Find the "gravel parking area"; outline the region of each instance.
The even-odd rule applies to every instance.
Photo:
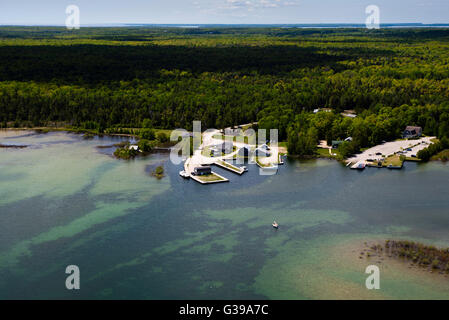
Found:
[[[368,159],[377,160],[387,157],[396,153],[402,151],[405,156],[408,157],[416,156],[417,152],[421,150],[428,147],[429,144],[433,144],[431,140],[436,137],[424,137],[419,139],[413,140],[400,140],[391,142],[387,142],[383,144],[373,147],[351,158],[349,158],[345,161],[352,163],[364,162]],[[408,152],[407,149],[412,149]]]

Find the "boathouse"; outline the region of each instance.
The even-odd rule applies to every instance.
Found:
[[[195,167],[194,170],[193,174],[197,176],[208,175],[212,174],[211,167],[209,166],[202,166],[200,167]]]

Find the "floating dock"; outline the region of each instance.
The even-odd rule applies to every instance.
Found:
[[[213,163],[212,164],[216,165],[224,169],[228,170],[237,174],[242,175],[245,171],[243,167],[238,167],[231,164],[223,160],[218,160]]]
[[[190,178],[202,184],[209,184],[225,182],[229,182],[230,181],[226,178],[214,172],[211,173],[213,174],[209,175],[205,176],[200,176],[190,175]],[[202,180],[202,177],[208,177],[208,179],[209,179],[211,175],[215,176],[216,178],[215,180]]]

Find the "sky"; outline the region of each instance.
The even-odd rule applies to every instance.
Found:
[[[377,5],[380,10],[380,23],[449,23],[449,0],[293,0],[66,0],[0,0],[0,25],[65,25],[66,16],[66,7],[73,4],[79,6],[81,25],[130,23],[143,24],[296,24],[319,23],[365,23],[366,17],[365,8],[369,5]]]

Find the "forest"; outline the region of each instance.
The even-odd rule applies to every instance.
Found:
[[[399,138],[406,125],[422,126],[425,135],[434,135],[441,139],[449,136],[449,29],[442,28],[390,29],[371,30],[359,29],[241,28],[203,28],[193,29],[153,27],[87,28],[72,31],[56,27],[0,27],[0,127],[33,127],[59,125],[95,129],[100,132],[112,132],[125,128],[192,129],[192,120],[202,120],[202,128],[219,128],[258,121],[258,128],[279,129],[280,140],[288,141],[289,154],[313,155],[318,140],[341,140],[351,135],[353,142],[343,145],[342,152],[345,156],[381,142]],[[345,109],[358,115],[354,118],[341,116]],[[329,108],[331,112],[312,113],[316,108]]]

